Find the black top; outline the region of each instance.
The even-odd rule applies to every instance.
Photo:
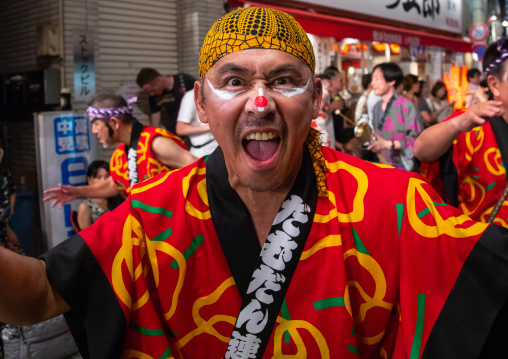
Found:
[[[182,73],[171,76],[174,78],[174,84],[172,90],[164,89],[162,95],[149,96],[150,113],[156,113],[163,110],[168,114],[167,119],[165,116],[161,116],[162,123],[171,133],[176,133],[176,122],[181,101],[186,92],[194,88],[194,84],[196,80],[193,76]]]

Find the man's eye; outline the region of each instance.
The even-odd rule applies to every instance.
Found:
[[[289,82],[287,78],[280,78],[276,80],[275,83],[275,84],[280,85],[285,85]]]
[[[237,78],[232,78],[234,79],[230,79],[227,81],[227,85],[230,86],[240,86],[242,85],[242,81],[241,80]]]
[[[277,86],[282,86],[289,85],[294,83],[291,78],[287,77],[279,77],[281,78],[277,78],[274,82],[274,85]]]

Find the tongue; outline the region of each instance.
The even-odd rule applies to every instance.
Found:
[[[272,157],[275,153],[279,145],[279,141],[275,140],[250,140],[246,142],[245,149],[247,154],[256,160],[263,161],[267,160]]]

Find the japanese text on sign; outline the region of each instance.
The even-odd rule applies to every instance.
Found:
[[[73,34],[74,50],[74,97],[76,101],[89,101],[95,94],[95,74],[94,51],[94,37],[92,31],[79,31],[75,30]]]
[[[416,29],[423,26],[455,33],[462,34],[462,0],[359,0],[295,0],[295,1],[318,5],[338,9],[342,11],[349,11],[407,23],[414,25]]]
[[[90,145],[88,129],[88,119],[84,117],[62,117],[54,119],[54,128],[56,151],[57,154],[63,154],[87,152],[90,148]]]
[[[418,1],[414,0],[404,0],[402,3],[402,7],[406,13],[412,10],[416,11],[418,14],[423,16],[424,18],[429,17],[435,20],[435,15],[440,13],[440,5],[439,0],[422,0]],[[391,9],[395,8],[401,4],[401,0],[397,0],[391,4],[387,5],[386,4],[386,8]],[[450,6],[451,1],[448,0],[448,6]],[[455,6],[455,3],[452,4]]]

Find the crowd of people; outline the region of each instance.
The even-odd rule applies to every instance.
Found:
[[[418,172],[420,167],[415,163],[412,149],[416,138],[425,128],[440,122],[452,115],[455,102],[448,101],[448,92],[445,84],[442,80],[434,81],[431,92],[427,94],[427,83],[413,74],[404,75],[400,67],[394,63],[383,63],[374,67],[372,72],[362,75],[363,91],[356,101],[345,101],[341,95],[344,90],[342,75],[336,67],[330,66],[321,74],[315,76],[323,82],[323,96],[319,116],[312,121],[312,126],[321,132],[322,145],[371,161],[376,161],[406,170]],[[366,122],[374,133],[370,141],[360,141],[354,127]],[[479,101],[474,92],[479,88],[473,88],[472,84],[478,82],[475,74],[479,72],[476,68],[468,71],[472,82],[468,91],[467,102],[473,104]]]
[[[501,358],[507,356],[508,312],[508,184],[504,163],[508,156],[508,60],[508,41],[501,40],[491,45],[484,56],[483,73],[471,69],[468,110],[453,112],[444,83],[438,80],[425,99],[427,85],[392,62],[380,63],[362,78],[363,93],[354,105],[344,95],[344,80],[338,68],[330,67],[316,75],[313,48],[302,27],[287,13],[266,8],[246,7],[227,13],[209,30],[200,53],[198,81],[186,74],[166,75],[144,67],[136,77],[139,87],[150,94],[150,127],[137,122],[128,103],[119,94],[99,93],[87,108],[93,132],[104,146],[118,145],[109,163],[92,162],[87,175],[88,186],[64,185],[44,191],[54,207],[84,197],[78,212],[79,232],[37,259],[26,257],[0,247],[0,321],[16,325],[35,323],[64,314],[83,358],[153,357],[198,358],[328,357],[333,358]],[[370,133],[366,141],[359,141],[358,128]],[[483,76],[489,91],[486,101],[480,82]]]

